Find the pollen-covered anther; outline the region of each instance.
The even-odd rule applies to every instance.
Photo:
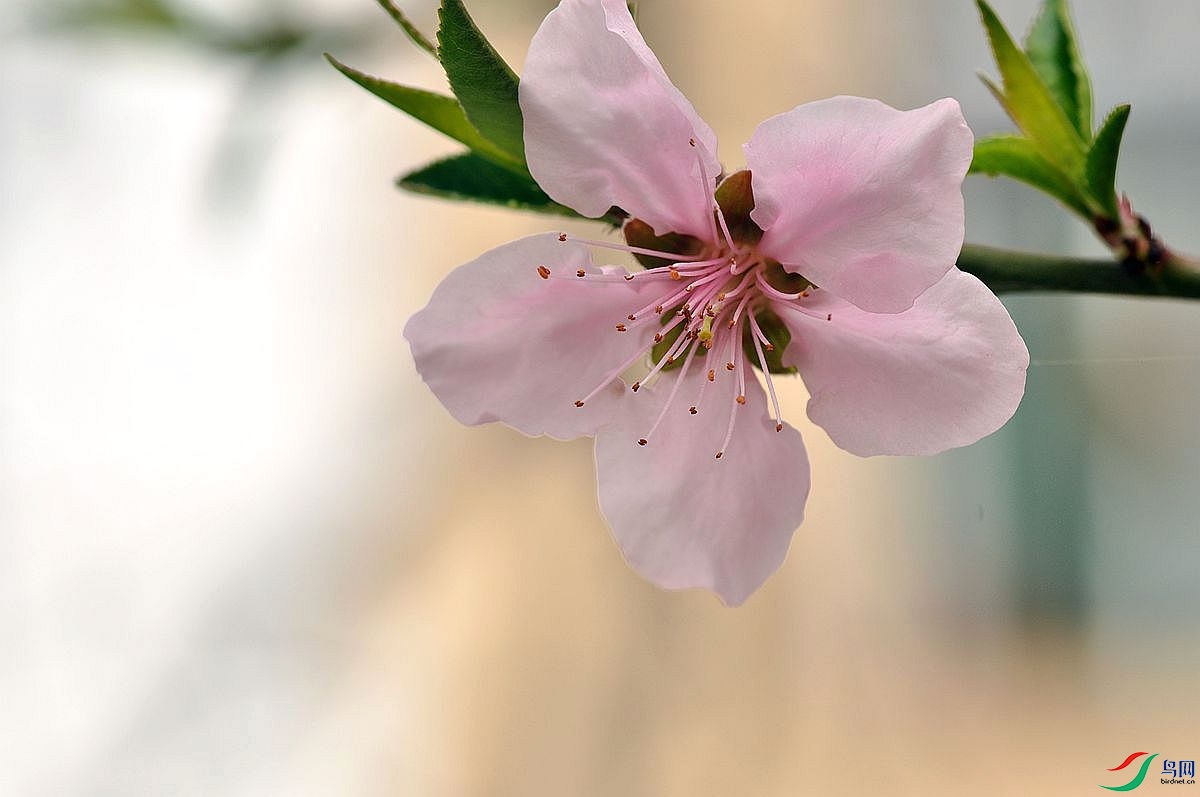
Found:
[[[696,142],[695,138],[690,138],[689,140],[689,144],[692,148],[696,146]]]
[[[832,320],[832,314],[830,313],[831,314],[827,314],[827,322],[831,322]]]
[[[746,398],[743,394],[736,397],[736,401],[738,405],[746,405]]]
[[[635,315],[634,314],[630,314],[626,316],[629,321],[635,321],[637,320]]]
[[[647,439],[643,438],[642,438],[638,440],[638,445],[643,447],[647,445],[648,443]]]
[[[620,323],[615,325],[616,331],[621,332],[626,332],[627,328],[624,323]]]
[[[560,234],[558,238],[559,242],[565,242],[569,239],[566,233],[560,233]]]
[[[657,314],[662,314],[664,307],[661,305],[656,305],[653,311]]]
[[[542,265],[537,268],[537,272],[542,279],[547,280],[551,277],[551,271],[544,265]]]
[[[725,299],[727,294],[724,292],[719,292],[715,298],[715,301],[718,303],[723,302]]]
[[[777,423],[775,428],[777,432],[782,432],[784,427],[785,426],[781,423]]]
[[[577,277],[582,278],[586,276],[586,271],[583,269],[578,269],[576,273]]]
[[[671,280],[675,281],[679,281],[682,279],[682,275],[680,273],[674,266],[669,269],[669,275]]]
[[[663,339],[663,337],[661,333],[656,333],[654,336],[654,342],[655,344],[660,343]]]
[[[720,451],[716,453],[715,458],[716,460],[720,460],[723,456],[724,455],[724,451]]]
[[[636,393],[640,390],[641,384],[640,382],[634,382],[632,386],[631,387],[632,391]]]
[[[674,356],[668,356],[665,362],[666,365],[670,365],[674,363],[676,359]]]
[[[581,408],[584,407],[584,402],[580,400],[575,400],[574,404],[577,408]]]
[[[773,352],[775,351],[775,347],[772,343],[767,343],[765,346],[765,351],[769,353]]]
[[[708,372],[707,377],[709,382],[715,382],[715,370],[711,369]]]
[[[633,274],[626,274],[623,278],[627,281],[631,281],[635,278]]]
[[[735,364],[732,362],[727,362],[725,366],[727,371],[731,371],[731,372],[735,370]]]
[[[689,407],[689,413],[692,415],[697,415],[698,413],[698,409],[696,406],[693,406]]]

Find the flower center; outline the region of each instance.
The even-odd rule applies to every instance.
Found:
[[[732,400],[727,408],[726,433],[715,458],[719,460],[725,455],[746,399],[747,370],[755,366],[763,373],[772,406],[776,432],[784,429],[772,373],[790,373],[781,360],[791,335],[771,308],[783,302],[807,316],[832,319],[802,305],[818,288],[756,250],[763,233],[749,217],[753,207],[749,172],[741,172],[724,180],[713,201],[713,233],[709,242],[683,235],[655,236],[650,226],[634,218],[624,225],[627,246],[599,241],[576,241],[594,246],[628,252],[646,266],[646,270],[625,275],[579,270],[573,275],[554,275],[544,265],[538,268],[539,276],[582,280],[598,284],[626,281],[642,284],[652,299],[642,307],[631,307],[623,319],[614,319],[614,334],[631,334],[651,325],[655,330],[651,343],[611,371],[592,392],[574,402],[579,408],[638,363],[652,362],[647,372],[630,386],[635,393],[655,378],[679,370],[654,424],[635,442],[647,447],[672,407],[683,406],[679,393],[691,368],[705,369],[698,392],[686,406],[690,415],[697,415],[706,391],[719,379],[735,380]]]

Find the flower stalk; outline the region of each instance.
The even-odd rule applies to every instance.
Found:
[[[958,267],[963,271],[973,274],[996,293],[1037,292],[1070,292],[1151,297],[1200,299],[1200,261],[1166,249],[1162,258],[1156,265],[1145,265],[1135,262],[1120,262],[1112,259],[1066,257],[1022,252],[971,244],[965,244],[958,259]]]

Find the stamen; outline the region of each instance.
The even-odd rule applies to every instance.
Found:
[[[729,421],[725,437],[715,458],[721,459],[729,446],[736,423],[738,406],[745,403],[744,390],[744,384],[741,384],[735,402],[731,405]],[[736,328],[734,334],[730,335],[730,354],[737,360],[736,352],[741,349],[738,345],[741,330],[740,323]]]
[[[687,255],[644,248],[591,239],[571,238],[565,233],[560,233],[558,240],[565,243],[569,240],[588,246],[623,252],[629,254],[637,254],[674,261],[691,263],[702,259],[702,255]]]
[[[795,300],[801,298],[803,292],[799,292],[792,294],[783,293],[772,286],[768,283],[760,272],[756,277],[757,283],[761,290],[768,295],[780,300],[789,301]]]
[[[759,336],[761,332],[754,312],[750,311],[748,315],[752,327],[756,333],[753,339],[760,367],[766,381],[776,422],[776,432],[782,432],[783,428],[782,418],[778,398],[773,384],[773,380],[765,359]],[[773,350],[774,347],[768,344],[768,350]]]
[[[630,358],[617,368],[610,372],[597,387],[581,399],[574,402],[576,407],[581,408],[590,400],[622,374],[627,369],[640,359],[644,357],[644,350],[639,350]]]
[[[692,362],[696,359],[698,347],[693,347],[688,353],[681,368],[680,373],[673,386],[662,409],[644,440],[651,438],[662,422],[666,415],[684,381]],[[689,409],[690,414],[697,415],[697,408],[692,405]]]
[[[703,193],[707,200],[709,206],[706,214],[710,229],[711,240],[714,244],[718,242],[719,235],[714,217],[714,213],[720,212],[714,196],[714,184],[709,178],[704,161],[703,153],[697,147],[693,138],[690,142],[692,147],[696,150],[696,158],[701,178]]]
[[[583,269],[578,269],[576,273],[576,277],[582,278],[586,276],[586,271]]]
[[[551,274],[550,270],[544,265],[541,265],[537,268],[537,272],[542,279],[548,280]]]

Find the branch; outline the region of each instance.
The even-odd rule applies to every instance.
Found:
[[[1060,257],[1020,252],[970,244],[965,244],[957,261],[959,268],[976,276],[996,292],[1072,292],[1200,299],[1200,262],[1167,251],[1158,264],[1150,266],[1136,264],[1126,265],[1114,260]]]

